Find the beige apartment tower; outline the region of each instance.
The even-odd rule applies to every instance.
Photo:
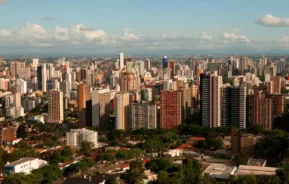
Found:
[[[54,89],[48,92],[48,123],[62,123],[64,119],[63,98],[63,92],[57,89]]]

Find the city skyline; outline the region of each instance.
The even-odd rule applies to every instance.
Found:
[[[85,1],[71,0],[69,4],[64,1],[43,1],[29,0],[24,2],[19,0],[0,0],[0,46],[1,50],[0,55],[51,55],[55,54],[64,55],[100,55],[115,54],[121,51],[131,54],[162,54],[167,55],[173,53],[177,54],[216,53],[285,53],[289,48],[289,36],[288,32],[289,22],[289,16],[286,9],[289,3],[284,0],[279,1],[278,4],[268,0],[251,2],[238,0],[233,2],[228,0],[216,1],[209,0],[201,1],[174,0],[170,1],[147,1],[143,4],[130,0],[122,1],[95,1],[89,0]]]

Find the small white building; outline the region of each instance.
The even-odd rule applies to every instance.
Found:
[[[66,142],[67,146],[72,146],[79,147],[81,146],[81,142],[86,141],[91,142],[95,148],[98,144],[98,132],[84,128],[81,129],[71,129],[69,133],[68,131],[66,134]]]
[[[213,163],[215,164],[211,164],[204,170],[203,174],[207,174],[212,177],[218,179],[228,179],[231,175],[235,175],[235,173],[237,169],[238,168],[234,166],[230,166],[223,164],[217,164]]]
[[[32,170],[41,168],[42,167],[48,165],[48,163],[47,161],[36,158],[28,157],[23,157],[25,158],[21,158],[21,159],[11,163],[7,163],[4,167],[4,173],[8,175],[11,174],[19,173],[30,174]]]

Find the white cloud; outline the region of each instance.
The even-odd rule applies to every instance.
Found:
[[[213,38],[205,32],[202,32],[201,35],[202,39],[207,40],[211,40]]]
[[[256,23],[260,24],[260,25],[272,27],[285,27],[289,26],[289,18],[279,18],[274,16],[270,14],[266,14],[265,16],[261,17],[257,17],[256,19]]]
[[[236,41],[237,40],[245,42],[250,43],[250,40],[248,38],[243,35],[236,35],[235,33],[231,33],[225,32],[224,35],[224,39],[225,37],[226,41]],[[227,43],[229,42],[225,42]]]
[[[126,52],[135,51],[139,51],[143,52],[150,51],[154,52],[161,51],[162,53],[166,51],[170,52],[174,50],[179,51],[209,51],[234,51],[247,50],[252,51],[252,48],[265,49],[270,49],[289,48],[289,36],[285,36],[274,40],[273,38],[269,41],[266,40],[267,38],[256,40],[251,40],[242,34],[227,30],[221,33],[216,33],[214,37],[208,34],[204,31],[199,31],[197,35],[183,36],[179,36],[167,34],[159,34],[159,36],[155,36],[141,35],[128,29],[113,35],[108,35],[104,30],[88,27],[82,24],[73,25],[66,27],[56,26],[52,29],[45,28],[41,25],[32,23],[28,23],[21,27],[16,29],[0,29],[0,40],[1,54],[16,52],[24,52],[28,51],[35,52],[40,51],[53,53],[58,52],[63,52],[76,54],[79,53],[86,53],[105,52],[116,52],[120,50]]]
[[[0,0],[0,5],[3,4],[9,3],[8,2],[8,0]]]
[[[11,31],[10,31],[6,29],[1,29],[0,32],[0,37],[3,37],[1,38],[6,37],[10,37],[12,35]]]
[[[55,37],[57,41],[68,41],[70,38],[69,34],[69,30],[67,29],[56,26],[53,32],[54,32],[54,37]]]
[[[140,37],[132,33],[129,32],[131,31],[127,28],[125,28],[124,31],[124,35],[120,37],[121,40],[128,41],[136,41],[142,39]]]
[[[46,32],[45,30],[41,25],[37,24],[28,23],[22,27],[16,32],[17,36],[21,37],[19,38],[30,39],[38,39],[43,38],[46,36],[44,35]]]

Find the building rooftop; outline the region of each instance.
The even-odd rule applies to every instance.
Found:
[[[248,175],[275,175],[278,168],[272,167],[266,167],[256,166],[240,165],[237,171],[237,176]]]
[[[69,177],[62,183],[65,184],[85,184],[100,183],[111,178],[116,178],[120,175],[116,174],[98,174],[96,175],[91,177],[91,179],[89,179],[89,177]]]
[[[4,166],[15,166],[23,163],[37,159],[38,158],[29,157],[25,157],[23,158],[22,158],[18,160],[11,163],[8,163]]]
[[[205,169],[204,173],[209,174],[211,177],[216,178],[222,179],[226,179],[230,177],[230,175],[234,175],[234,174],[237,169],[235,166],[228,166],[224,164],[211,164]]]
[[[205,138],[203,137],[192,136],[194,137],[190,137],[189,140],[194,141],[200,141],[205,140]]]
[[[252,166],[265,166],[266,164],[266,160],[264,159],[255,159],[251,158],[247,161],[247,165]]]

